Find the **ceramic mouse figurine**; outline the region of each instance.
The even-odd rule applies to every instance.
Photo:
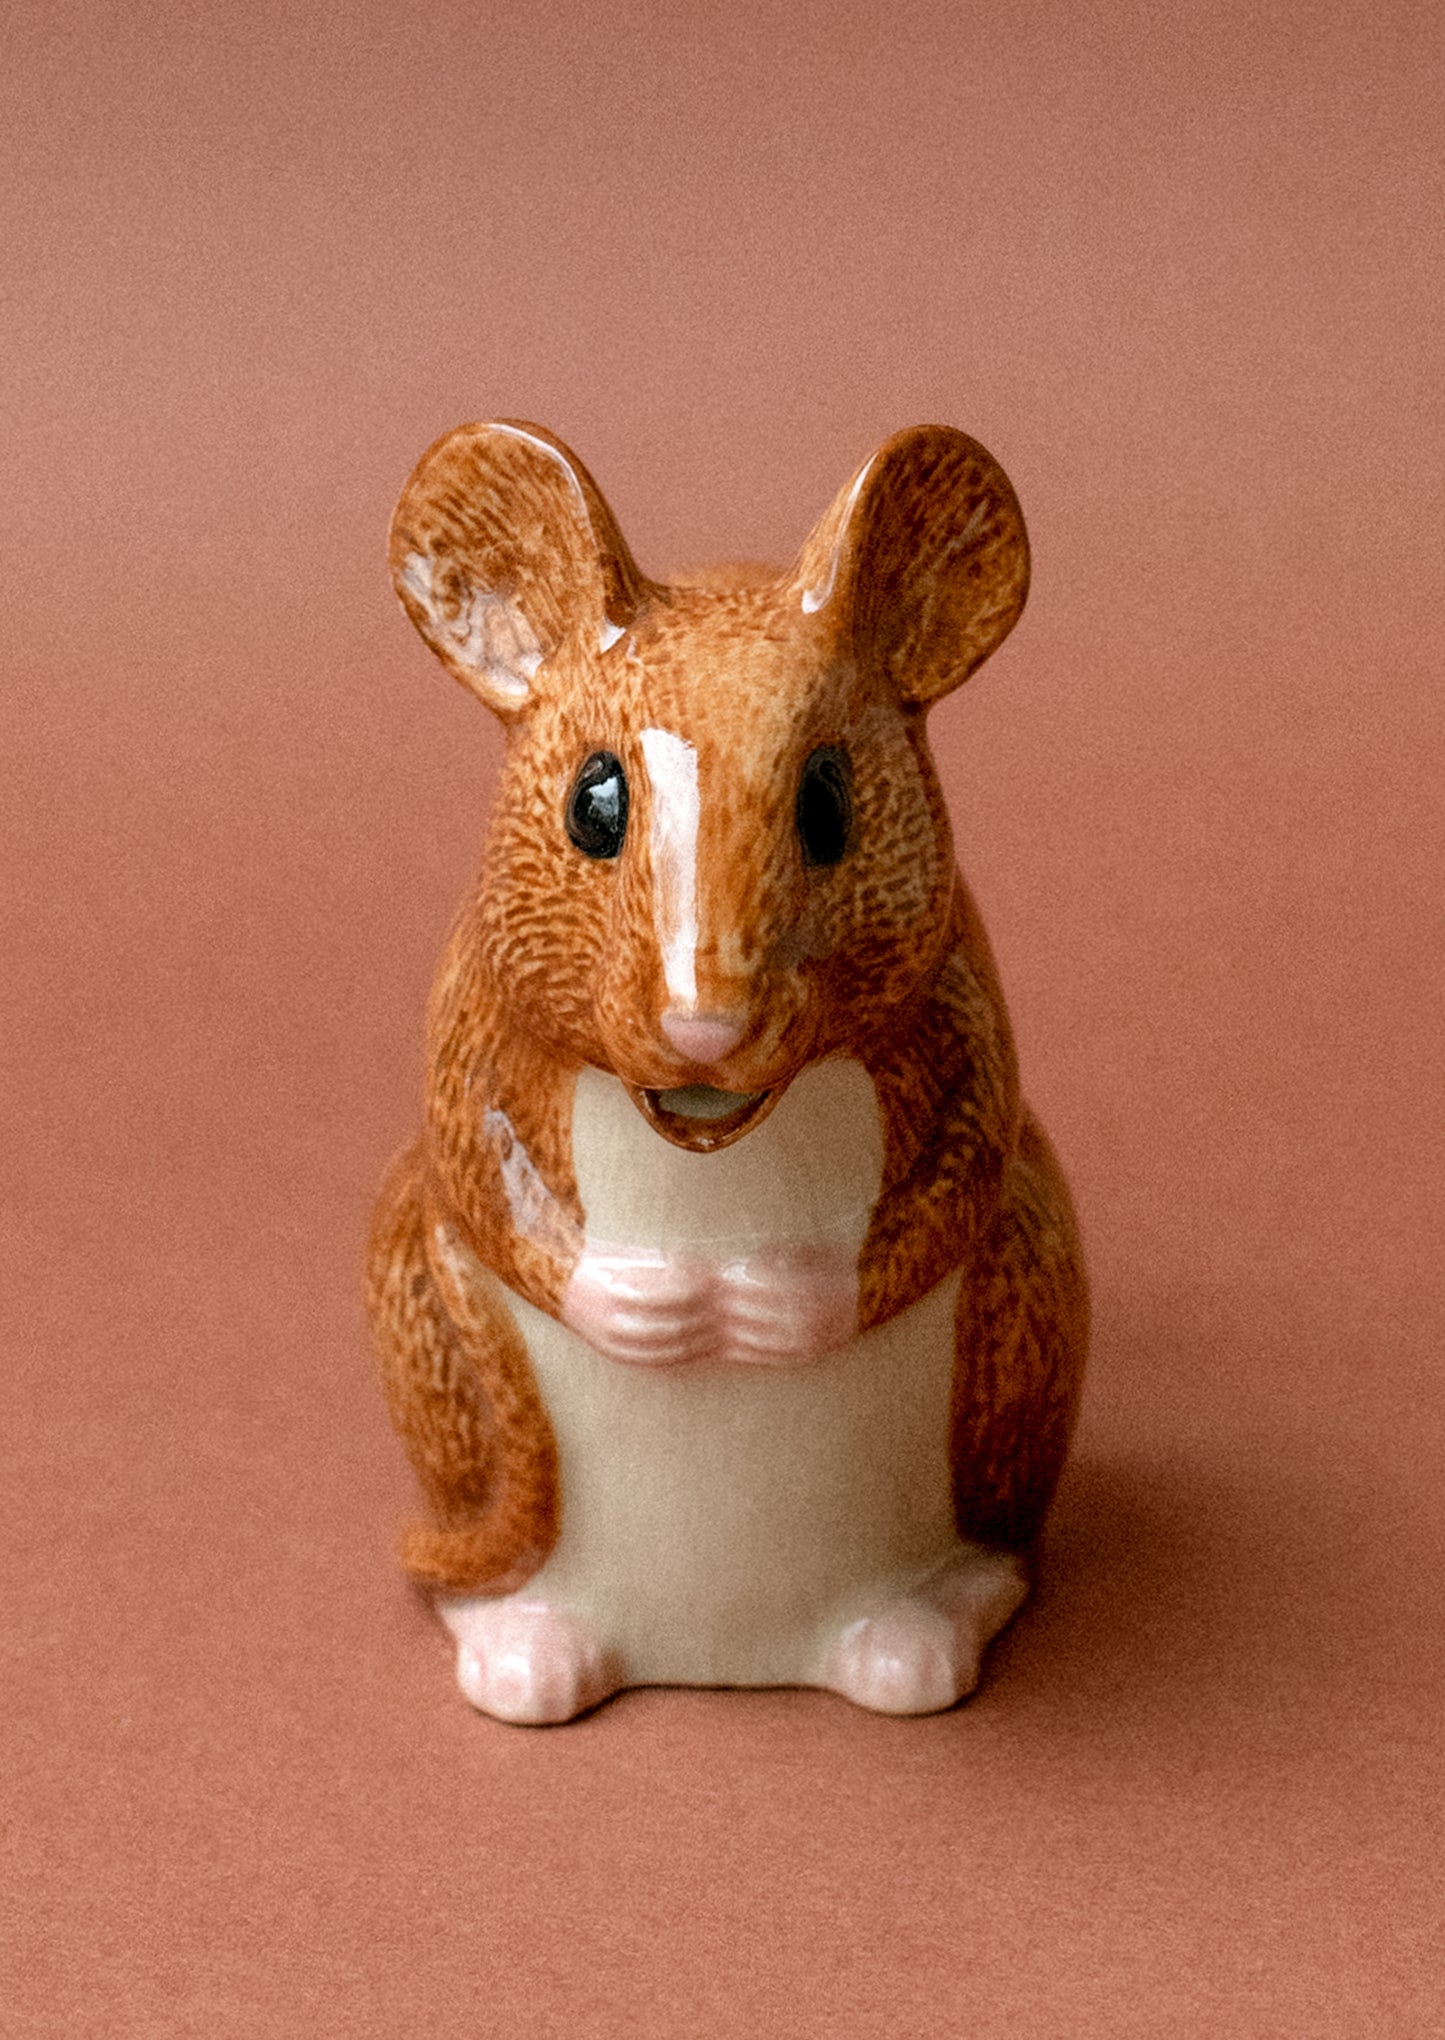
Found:
[[[370,1300],[389,1403],[433,1516],[404,1537],[403,1560],[455,1638],[460,1688],[479,1709],[510,1722],[562,1722],[628,1684],[816,1685],[891,1714],[945,1709],[976,1684],[982,1650],[1026,1597],[1029,1555],[1066,1452],[1086,1343],[1086,1283],[1068,1192],[1043,1132],[1020,1098],[1010,1029],[984,931],[959,874],[925,731],[925,711],[991,654],[1021,613],[1029,573],[1026,532],[1009,482],[983,447],[954,429],[920,427],[890,439],[842,490],[789,572],[719,568],[661,584],[643,577],[591,475],[560,441],[529,423],[463,425],[429,449],[405,486],[392,526],[391,565],[404,608],[434,653],[506,724],[506,756],[478,883],[454,928],[430,1004],[426,1129],[385,1185],[370,1250]]]

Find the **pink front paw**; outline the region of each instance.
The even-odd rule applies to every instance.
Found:
[[[805,1363],[846,1345],[858,1332],[858,1284],[855,1257],[828,1246],[796,1246],[763,1251],[718,1266],[698,1256],[628,1248],[588,1248],[561,1298],[561,1320],[597,1350],[613,1360],[634,1366],[669,1367],[704,1361],[773,1365]]]
[[[588,1249],[570,1278],[561,1301],[561,1320],[601,1353],[624,1364],[659,1367],[684,1364],[717,1355],[719,1333],[708,1266],[690,1257],[639,1249]]]
[[[726,1327],[726,1343],[731,1357],[766,1365],[813,1360],[848,1344],[858,1334],[858,1277],[855,1257],[828,1246],[793,1246],[760,1253],[723,1266],[719,1276],[719,1303]]]

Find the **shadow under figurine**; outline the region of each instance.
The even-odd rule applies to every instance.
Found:
[[[1086,1282],[1068,1192],[1043,1132],[1020,1098],[1010,1029],[984,930],[956,868],[924,715],[1002,642],[1026,599],[1027,537],[1009,481],[981,445],[951,428],[919,427],[890,439],[843,490],[787,574],[735,566],[657,583],[644,579],[587,469],[540,427],[498,421],[462,426],[432,446],[407,483],[392,526],[391,565],[404,608],[434,653],[507,725],[507,751],[479,880],[455,927],[430,1002],[426,1130],[389,1176],[374,1223],[369,1287],[387,1397],[435,1520],[406,1534],[402,1556],[456,1640],[458,1683],[476,1707],[509,1722],[563,1722],[627,1685],[820,1685],[889,1714],[946,1709],[976,1684],[982,1651],[1027,1595],[1027,1560],[1065,1459],[1087,1339]]]

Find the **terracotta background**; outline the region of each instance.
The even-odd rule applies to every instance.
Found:
[[[0,2029],[6,2035],[1176,2035],[1429,2035],[1445,2029],[1442,1971],[1442,778],[1442,17],[1436,5],[677,5],[37,5],[8,14],[0,73],[3,163],[4,1001],[4,1911]],[[853,464],[902,423],[959,422],[1005,461],[1032,524],[1035,594],[1017,637],[934,721],[963,853],[1002,958],[1031,1089],[1073,1172],[1097,1277],[1098,1345],[1078,1454],[1053,1521],[1045,1587],[957,1715],[893,1724],[818,1695],[633,1694],[567,1731],[514,1732],[472,1716],[389,1557],[410,1486],[373,1387],[358,1300],[360,1239],[375,1178],[415,1116],[424,988],[480,835],[494,733],[404,625],[382,566],[385,520],[410,462],[440,429],[487,413],[531,416],[564,434],[598,473],[644,566],[792,550]]]

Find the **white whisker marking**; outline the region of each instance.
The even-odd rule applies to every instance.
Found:
[[[654,916],[667,989],[672,1002],[692,1010],[696,1006],[697,890],[697,850],[700,813],[697,756],[693,746],[669,731],[646,729],[639,736],[651,788],[650,843],[655,893]]]

